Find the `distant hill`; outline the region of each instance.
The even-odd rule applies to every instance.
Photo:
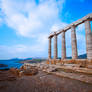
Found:
[[[79,59],[86,59],[87,58],[87,54],[81,54],[83,55],[79,55],[78,58]],[[72,59],[72,57],[65,57],[68,59]],[[61,57],[58,58],[61,59]]]
[[[81,59],[86,59],[87,58],[87,54],[82,54],[84,55],[79,55],[78,58]]]
[[[32,60],[32,58],[21,59],[17,58],[13,58],[13,59],[1,60],[0,61],[16,61],[14,62],[19,61],[28,60]]]
[[[79,59],[86,59],[87,58],[87,54],[81,54],[83,55],[79,55],[78,58]],[[72,59],[72,57],[67,57],[67,59]]]
[[[30,58],[22,59],[16,58],[5,60],[0,60],[1,65],[3,63],[14,63],[12,62],[17,63],[39,63],[43,61],[46,61],[46,58],[41,58],[35,57],[37,58]]]
[[[39,57],[35,58],[30,58],[22,59],[16,58],[5,60],[0,60],[1,61],[16,61],[14,62],[20,61],[33,60],[33,61],[36,60],[40,60],[38,61],[45,60],[47,59],[45,58],[40,58],[42,57],[38,58]],[[87,58],[87,54],[81,54],[83,55],[79,55],[78,58],[79,59],[86,59]],[[72,59],[72,57],[67,57],[67,59]],[[60,56],[59,59],[61,58]]]

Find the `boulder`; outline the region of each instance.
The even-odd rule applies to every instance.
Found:
[[[38,67],[37,69],[36,65],[32,64],[24,64],[20,69],[19,76],[24,75],[34,75],[38,73]]]
[[[84,61],[81,61],[79,66],[83,68],[87,67],[87,63],[85,59]]]
[[[19,70],[15,68],[11,68],[10,71],[12,73],[16,75],[19,75],[20,70]]]
[[[23,71],[23,74],[26,75],[36,75],[38,73],[38,69],[34,68],[29,68],[31,69],[27,69]]]

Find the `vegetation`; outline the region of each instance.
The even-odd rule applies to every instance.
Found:
[[[17,61],[20,63],[40,63],[46,61],[46,59],[33,59],[31,60],[27,60]]]

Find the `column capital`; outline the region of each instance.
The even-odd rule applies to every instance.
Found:
[[[78,26],[73,24],[72,24],[71,27],[71,29],[74,29]]]
[[[85,21],[91,21],[92,19],[92,18],[88,17],[87,17]]]
[[[54,36],[58,36],[59,35],[55,32],[54,31]]]
[[[50,37],[48,37],[48,39],[53,39]]]
[[[48,37],[48,39],[52,39],[52,37]]]

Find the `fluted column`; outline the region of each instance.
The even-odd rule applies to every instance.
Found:
[[[48,47],[48,58],[51,59],[51,38],[48,38],[49,42]]]
[[[57,35],[55,33],[54,38],[54,59],[57,59]]]
[[[66,57],[66,49],[65,36],[65,32],[62,32],[62,52],[61,50],[62,54],[62,59],[65,59]]]
[[[86,47],[87,57],[88,59],[92,59],[92,35],[90,22],[88,19],[86,22],[85,20],[85,26],[86,38]]]
[[[72,51],[72,59],[77,59],[78,55],[77,50],[77,44],[76,37],[76,33],[75,26],[72,26],[71,29],[71,39]]]

